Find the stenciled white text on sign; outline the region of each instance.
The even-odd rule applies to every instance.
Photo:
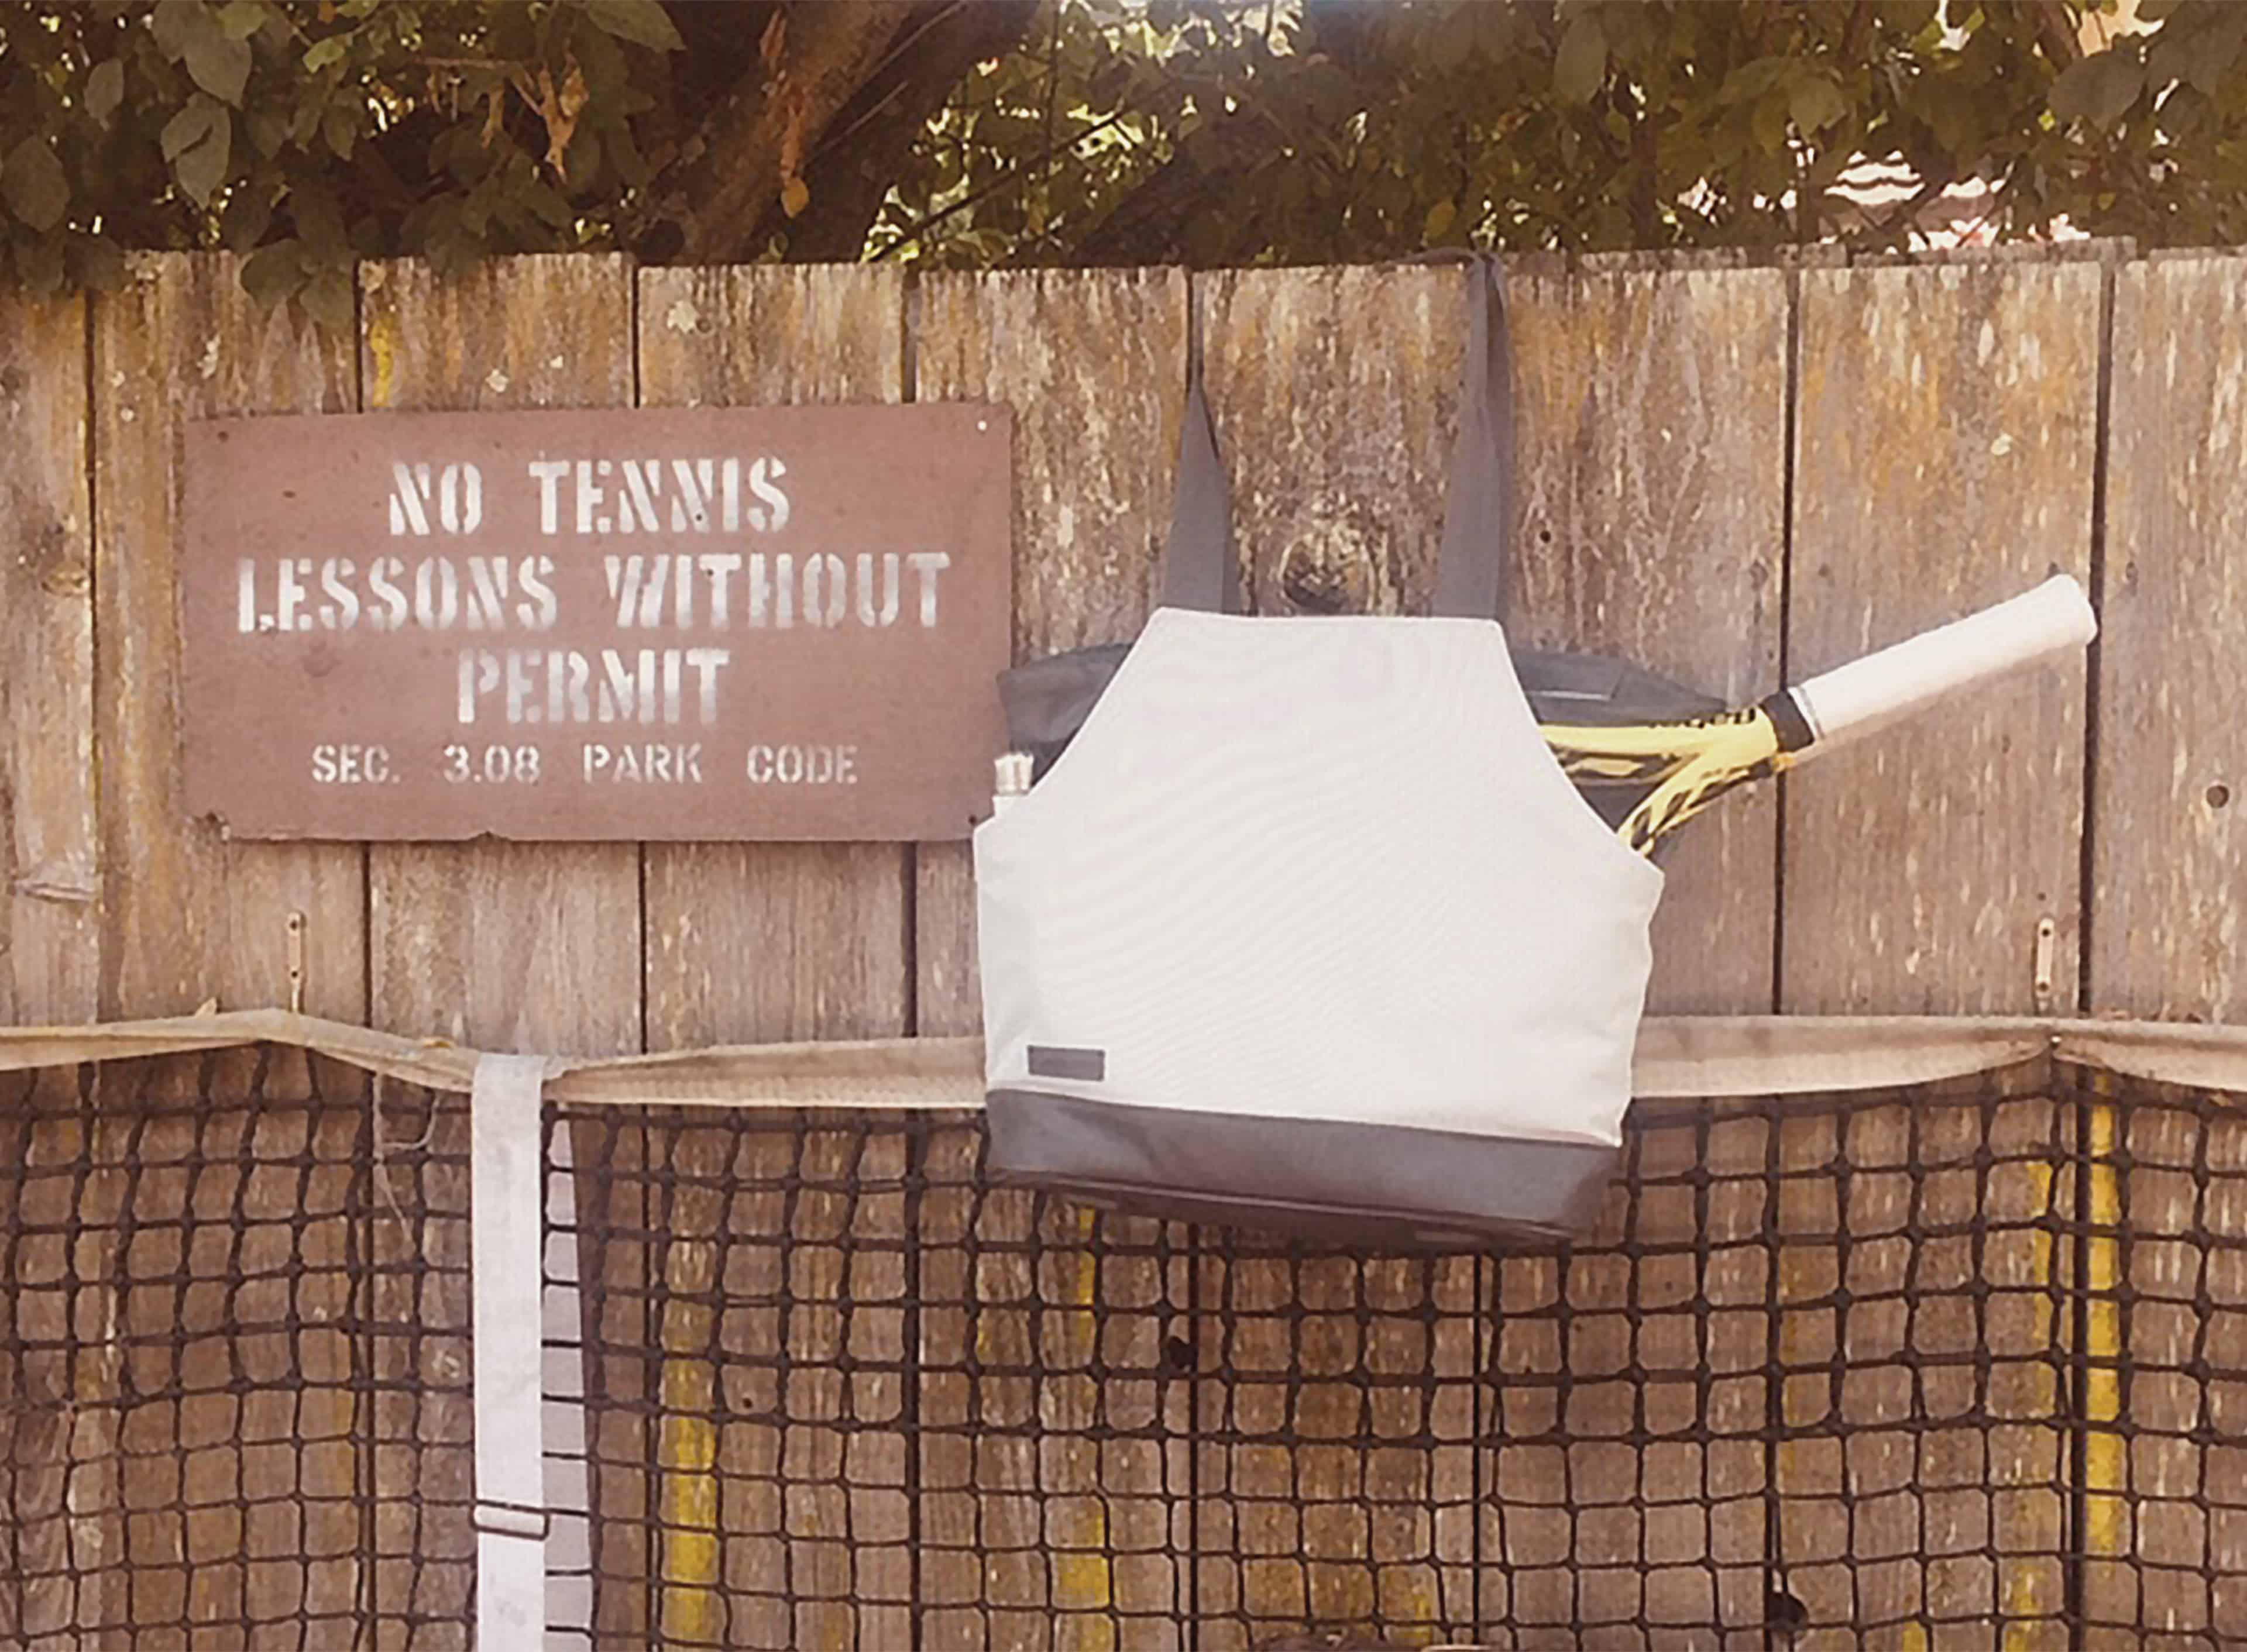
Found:
[[[186,662],[185,748],[189,808],[255,837],[929,840],[963,836],[988,791],[989,759],[1001,745],[994,678],[1007,662],[1010,597],[1008,420],[1001,406],[928,406],[288,417],[213,420],[190,426],[181,579]]]

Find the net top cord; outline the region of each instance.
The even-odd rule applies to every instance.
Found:
[[[548,1484],[574,1483],[577,1539],[550,1547],[555,1643],[858,1647],[1709,1646],[2133,1642],[2196,1649],[2247,1645],[2247,1517],[2235,1440],[2246,1430],[2247,1038],[2225,1028],[2073,1021],[1752,1018],[1649,1021],[1623,1166],[1595,1232],[1545,1253],[1386,1257],[1271,1243],[1246,1232],[1102,1217],[987,1182],[973,1041],[809,1045],[584,1064],[547,1086],[544,1280],[550,1405]],[[37,1646],[470,1646],[475,1599],[468,1121],[475,1053],[263,1011],[1,1035],[0,1386],[0,1640]],[[372,1086],[290,1045],[378,1074]]]
[[[1767,1016],[1649,1016],[1640,1024],[1632,1093],[1642,1101],[1831,1093],[1913,1085],[2011,1068],[2039,1056],[2155,1082],[2247,1094],[2247,1027],[2103,1018],[1772,1015]],[[548,1100],[584,1105],[829,1107],[958,1111],[980,1109],[983,1091],[982,1041],[973,1037],[917,1037],[732,1046],[635,1056],[583,1059],[556,1054]],[[482,1052],[445,1039],[416,1039],[270,1007],[72,1027],[0,1027],[0,1074],[264,1044],[297,1048],[379,1075],[465,1095]]]

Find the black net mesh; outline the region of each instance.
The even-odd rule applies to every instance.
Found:
[[[1640,1108],[1597,1233],[1565,1252],[1428,1257],[1338,1254],[1236,1232],[1109,1217],[985,1183],[973,1117],[550,1109],[546,1312],[551,1618],[584,1646],[1248,1649],[1315,1633],[1509,1647],[2243,1645],[2247,1628],[2247,1123],[2235,1101],[2042,1064],[1964,1084],[1840,1096]],[[475,1585],[467,1102],[269,1051],[12,1076],[0,1092],[0,1646],[467,1648]]]

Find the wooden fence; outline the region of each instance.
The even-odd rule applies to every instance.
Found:
[[[364,267],[352,338],[249,301],[228,256],[140,256],[114,296],[48,302],[0,292],[0,860],[10,879],[0,935],[0,1021],[63,1023],[288,1002],[299,913],[304,1008],[331,1018],[499,1048],[611,1053],[769,1040],[973,1032],[977,1018],[968,859],[962,845],[242,843],[181,813],[174,544],[184,423],[223,413],[990,398],[1015,408],[1017,656],[1131,636],[1154,591],[1191,347],[1202,352],[1256,611],[1423,609],[1440,520],[1465,317],[1457,269],[907,274],[895,267],[646,269],[606,256],[510,259],[447,284],[407,263]],[[1669,1012],[2104,1013],[2224,1021],[2247,1014],[2246,797],[2247,534],[2247,258],[2139,257],[2095,243],[2048,255],[1918,261],[1528,260],[1509,274],[1523,457],[1514,633],[1531,644],[1613,649],[1735,701],[2066,570],[2094,590],[2105,627],[2089,667],[2047,672],[1728,804],[1685,835],[1658,925],[1654,1007]],[[1921,1534],[1943,1490],[1971,1482],[1999,1564],[1969,1579],[1907,1555],[1904,1617],[1957,1618],[1977,1601],[2043,1645],[2063,1642],[2058,1572],[2001,1556],[2054,1552],[2065,1495],[1992,1492],[2013,1470],[2050,1486],[2065,1444],[2047,1376],[2011,1395],[2002,1439],[1880,1437],[1894,1395],[1852,1391],[1870,1430],[1845,1467],[1814,1444],[1777,1453],[1776,1492],[1814,1503],[1866,1476],[1896,1483]],[[1258,1475],[1341,1504],[1363,1460],[1306,1450],[1282,1462],[1243,1448],[1200,1475],[1195,1587],[1301,1600],[1307,1619],[1390,1616],[1381,1557],[1260,1565],[1233,1518]],[[918,1532],[1020,1557],[1058,1540],[1022,1519],[1011,1475],[1166,1508],[1164,1460],[1088,1458],[917,1470]],[[1736,1331],[1814,1362],[1839,1333],[1828,1305],[1844,1266],[1808,1193],[1800,1205],[1741,1213],[1737,1286]],[[1175,1596],[1178,1576],[1037,1567],[1014,1615],[913,1606],[932,1645],[1111,1645],[1132,1589]],[[1101,1300],[1163,1305],[1289,1294],[1308,1312],[1356,1313],[1292,1263],[1110,1258]],[[1602,1269],[1431,1263],[1428,1302],[1561,1291],[1583,1326],[1640,1287]],[[1646,1522],[1605,1536],[1578,1523],[1554,1573],[1635,1566],[1658,1544]],[[1778,1123],[1752,1150],[1813,1166],[1835,1151],[1831,1116]],[[1898,1162],[1918,1139],[1903,1109],[1851,1125],[1854,1163]],[[1435,1410],[1483,1353],[1421,1343]],[[817,1642],[887,1644],[881,1588]],[[1067,1270],[1020,1280],[1030,1298],[1081,1313],[1091,1300]],[[664,1267],[691,1280],[703,1210],[680,1208]],[[2050,1205],[2053,1166],[2026,1164],[1983,1185]],[[1829,1541],[1807,1520],[1788,1528],[1811,1595]],[[1727,1476],[1722,1439],[1684,1448],[1704,1485]],[[1293,1419],[1307,1437],[1350,1437],[1356,1413]],[[418,1411],[425,1437],[465,1438],[466,1396],[446,1419]],[[1784,1394],[1786,1421],[1816,1422],[1824,1386]],[[1437,1479],[1455,1470],[1440,1449],[1397,1471]],[[1739,1495],[1763,1497],[1761,1457],[1736,1465]],[[1652,1448],[1613,1471],[1655,1474]]]

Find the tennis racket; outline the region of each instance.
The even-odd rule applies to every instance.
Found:
[[[1936,701],[2058,654],[2084,648],[2096,633],[2094,611],[2076,580],[2059,575],[2028,592],[1786,688],[1750,707],[1677,721],[1649,721],[1607,727],[1540,719],[1540,731],[1566,773],[1588,795],[1622,788],[1638,794],[1622,812],[1617,834],[1633,849],[1650,855],[1664,837],[1729,792],[1887,726]]]

